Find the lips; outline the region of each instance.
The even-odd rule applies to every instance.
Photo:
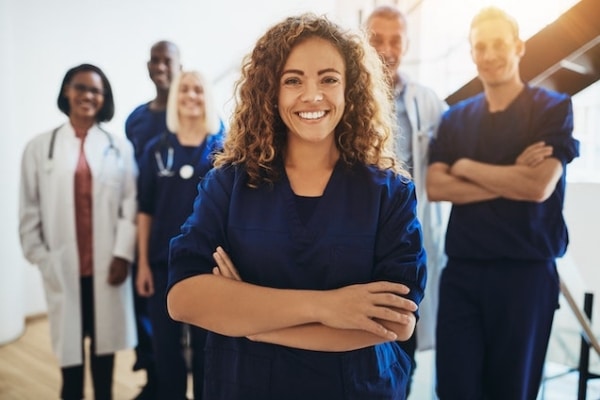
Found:
[[[96,103],[88,101],[79,101],[76,103],[79,108],[80,108],[88,110],[95,110],[97,107]]]

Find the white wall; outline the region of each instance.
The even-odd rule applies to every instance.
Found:
[[[91,62],[101,67],[109,77],[115,93],[117,115],[107,127],[116,133],[122,133],[125,118],[134,107],[154,96],[153,87],[147,75],[146,64],[151,44],[160,39],[170,39],[181,47],[184,68],[199,68],[216,81],[218,99],[226,119],[234,79],[242,55],[249,51],[257,37],[270,25],[284,16],[304,11],[326,14],[353,28],[358,22],[358,9],[370,10],[374,4],[394,1],[354,0],[271,0],[267,1],[223,0],[213,2],[194,0],[100,0],[0,0],[0,133],[4,144],[0,148],[1,185],[0,234],[0,344],[18,337],[23,328],[23,316],[44,312],[45,306],[39,273],[22,258],[18,241],[18,189],[20,156],[26,142],[35,134],[59,124],[66,118],[56,108],[56,98],[62,78],[67,69],[82,62]],[[421,2],[423,9],[417,12],[411,26],[419,26],[411,34],[413,39],[407,59],[411,73],[419,63],[424,64],[415,77],[438,90],[442,96],[454,91],[442,77],[447,76],[442,57],[444,45],[431,31],[431,7],[440,7],[445,25],[458,18],[456,4],[448,5],[442,0]],[[597,223],[590,224],[589,219],[600,197],[598,186],[568,185],[566,218],[571,227],[571,242],[569,253],[578,263],[593,266]],[[446,18],[446,5],[454,10],[453,19]],[[456,32],[463,32],[466,22],[462,22]],[[479,8],[473,3],[463,7]],[[418,35],[420,28],[428,35]],[[596,306],[600,311],[600,295]],[[400,5],[413,3],[400,1]],[[469,73],[465,81],[473,76]]]
[[[17,338],[24,326],[22,316],[23,312],[22,285],[22,271],[23,263],[18,250],[17,221],[16,217],[17,205],[18,181],[15,172],[18,168],[21,141],[16,129],[17,120],[14,115],[14,96],[17,86],[13,78],[15,74],[15,67],[13,63],[7,62],[14,51],[14,42],[10,40],[13,26],[13,22],[10,16],[10,7],[4,0],[0,0],[0,52],[1,56],[0,67],[0,107],[2,114],[0,121],[0,132],[4,145],[0,147],[0,160],[3,172],[0,179],[0,183],[3,193],[0,209],[0,240],[1,245],[0,258],[0,343]]]
[[[67,69],[83,62],[95,64],[102,68],[111,82],[115,96],[116,112],[114,119],[106,126],[115,133],[122,134],[125,118],[135,106],[153,97],[155,91],[145,69],[150,47],[157,40],[170,39],[180,46],[184,68],[201,69],[216,82],[217,98],[225,115],[231,107],[225,102],[231,97],[233,78],[241,59],[267,27],[288,15],[310,10],[321,15],[332,12],[335,0],[279,0],[247,2],[243,0],[200,1],[188,0],[105,0],[101,1],[83,0],[0,0],[0,111],[0,133],[4,142],[0,149],[2,204],[0,211],[2,249],[0,253],[0,344],[16,339],[24,329],[24,316],[45,312],[46,307],[39,272],[22,258],[18,238],[18,193],[20,158],[26,142],[36,134],[60,124],[66,117],[57,110],[56,101],[60,84]]]

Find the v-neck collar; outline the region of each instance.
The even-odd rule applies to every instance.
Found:
[[[291,226],[297,227],[299,231],[304,233],[313,232],[322,225],[320,221],[324,220],[321,216],[327,206],[328,201],[331,197],[330,193],[337,184],[340,178],[342,164],[341,160],[338,160],[335,165],[318,203],[315,208],[314,212],[306,222],[306,224],[302,223],[299,213],[296,200],[296,195],[293,191],[288,177],[284,167],[283,169],[282,190],[285,198],[285,202],[288,209],[288,213]]]

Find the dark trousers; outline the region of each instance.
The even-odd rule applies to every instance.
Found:
[[[94,306],[93,281],[93,277],[83,277],[80,281],[81,288],[82,338],[82,356],[85,361],[85,349],[83,345],[85,337],[90,337],[88,353],[89,352],[95,400],[112,400],[112,387],[114,364],[114,354],[104,355],[100,356],[96,354],[95,343]],[[61,367],[62,379],[61,398],[65,400],[79,400],[84,398],[83,394],[84,390],[84,368],[85,364],[83,361],[82,364],[70,367]]]
[[[553,318],[559,299],[559,282],[555,264],[551,261],[528,261],[450,260],[441,277],[436,339],[437,392],[440,400],[535,400],[539,389]]]
[[[159,400],[181,400],[186,399],[188,366],[185,358],[184,333],[184,324],[172,320],[168,314],[166,304],[167,270],[166,266],[159,266],[162,268],[152,268],[155,293],[148,300],[148,310],[153,330],[152,338],[154,347],[154,358],[158,381]],[[202,400],[204,374],[204,346],[206,339],[206,330],[193,326],[189,326],[189,344],[191,352],[191,366],[194,400]]]

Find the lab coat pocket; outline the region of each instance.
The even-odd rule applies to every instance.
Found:
[[[40,263],[39,267],[43,280],[45,289],[49,293],[61,293],[63,290],[63,284],[58,270],[61,266],[61,256],[63,252],[62,250],[56,250],[50,252],[45,260]]]
[[[431,138],[432,128],[428,128],[419,132],[416,136],[418,141],[417,145],[417,149],[419,156],[420,160],[427,160],[428,151]]]

